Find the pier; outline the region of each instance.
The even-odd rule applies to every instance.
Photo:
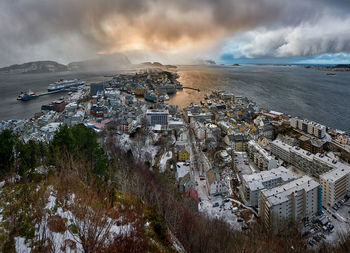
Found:
[[[189,87],[183,86],[183,89],[189,89],[194,90],[200,92],[200,89],[198,88]]]
[[[36,95],[38,96],[38,97],[46,95],[54,94],[58,93],[63,92],[71,91],[71,89],[62,89],[60,90],[48,92],[44,92]]]

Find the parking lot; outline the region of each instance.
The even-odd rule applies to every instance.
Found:
[[[316,248],[321,244],[319,243],[323,241],[327,243],[334,244],[339,243],[342,235],[347,236],[350,232],[350,201],[348,197],[347,200],[342,201],[337,205],[333,207],[329,208],[323,207],[323,215],[315,217],[313,217],[307,221],[304,222],[304,226],[302,229],[302,234],[306,239],[306,243],[310,246],[308,247]]]

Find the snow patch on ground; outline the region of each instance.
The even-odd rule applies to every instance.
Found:
[[[223,200],[221,196],[213,198],[210,200],[202,200],[199,205],[199,211],[207,215],[208,215],[209,218],[220,219],[226,222],[234,230],[241,231],[241,223],[237,221],[237,217],[235,213],[232,213],[232,207],[233,209],[232,203],[228,202],[223,202]],[[214,206],[215,202],[219,204],[219,206],[215,207]]]
[[[166,165],[168,160],[172,158],[172,153],[173,152],[169,151],[165,153],[164,153],[162,157],[161,156],[160,165],[160,169],[159,169],[161,173],[164,173],[166,169]]]
[[[54,208],[56,203],[56,197],[50,194],[49,199],[48,197],[48,202],[45,207],[45,209],[46,209],[50,210]]]
[[[31,252],[31,248],[25,243],[25,238],[21,237],[16,237],[14,238],[15,242],[15,248],[17,253],[29,253]]]
[[[43,238],[44,236],[52,241],[53,247],[55,250],[55,252],[71,252],[83,252],[83,248],[80,239],[77,235],[72,233],[68,228],[73,225],[78,221],[77,217],[69,210],[63,210],[63,208],[56,205],[56,199],[55,192],[53,187],[49,187],[50,193],[45,209],[48,211],[43,218],[35,233],[35,237],[39,239]],[[107,239],[105,243],[112,242],[114,238],[118,235],[130,235],[133,229],[132,224],[121,225],[117,225],[117,222],[123,219],[123,216],[116,220],[106,216],[107,223],[111,225],[106,226],[106,228],[101,230],[100,236],[107,235],[108,241]],[[62,233],[51,232],[48,226],[48,221],[51,216],[59,216],[66,221],[65,222],[67,230]],[[24,238],[18,237],[16,243],[16,248],[17,252],[30,252],[31,249],[24,243]],[[74,203],[76,197],[73,193],[67,202],[68,206]],[[72,249],[67,246],[67,242],[71,242],[75,243],[76,249]],[[83,223],[89,223],[89,221],[80,221]],[[64,249],[65,244],[67,248]],[[92,213],[94,211],[91,209]]]
[[[190,172],[190,166],[185,164],[189,164],[190,163],[182,162],[178,162],[176,166],[177,171],[176,175],[177,179],[178,180],[183,177],[188,173]]]
[[[117,141],[118,143],[119,141],[120,146],[124,151],[128,151],[129,150],[131,146],[130,145],[131,141],[129,135],[124,133],[122,135],[118,136]]]

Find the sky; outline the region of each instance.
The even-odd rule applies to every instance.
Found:
[[[157,61],[174,64],[187,64],[199,59],[213,59],[220,63],[293,63],[310,64],[314,63],[325,64],[350,63],[350,0],[142,0],[0,0],[0,67],[12,64],[40,60],[53,60],[66,64],[72,61],[90,59],[102,54],[124,53],[134,63],[145,61]]]

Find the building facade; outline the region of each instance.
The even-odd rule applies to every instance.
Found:
[[[303,218],[310,217],[314,215],[321,215],[322,211],[322,187],[315,181],[308,176],[303,176],[303,177],[295,180],[283,185],[274,188],[261,191],[259,201],[259,214],[266,228],[275,233],[282,231],[294,224],[298,224]]]
[[[270,156],[268,152],[261,147],[258,143],[252,140],[248,142],[247,148],[247,152],[249,157],[256,165],[260,170],[270,170],[278,167],[278,161],[271,156]]]
[[[320,124],[304,119],[295,118],[291,118],[290,120],[290,124],[292,128],[298,129],[304,132],[317,137],[318,138],[324,138],[326,133],[326,127]]]
[[[296,167],[305,172],[316,177],[333,169],[337,167],[336,163],[338,162],[335,159],[319,153],[314,155],[310,152],[300,148],[300,147],[291,146],[278,140],[274,140],[274,141],[270,143],[271,151],[272,154],[281,159],[289,164],[291,164]]]
[[[169,114],[168,110],[158,110],[155,109],[151,110],[147,110],[146,114],[146,118],[148,123],[150,126],[161,125],[168,125],[168,120]]]
[[[296,176],[286,168],[281,166],[281,167],[267,171],[262,172],[249,175],[243,175],[242,182],[242,188],[245,200],[247,201],[250,206],[258,207],[259,194],[262,190],[266,189],[270,189],[277,186],[288,182],[292,180],[296,179]]]
[[[340,200],[347,194],[350,194],[350,167],[340,164],[338,167],[328,172],[321,175],[320,178],[320,183],[323,189],[322,198],[324,206],[331,207]]]

